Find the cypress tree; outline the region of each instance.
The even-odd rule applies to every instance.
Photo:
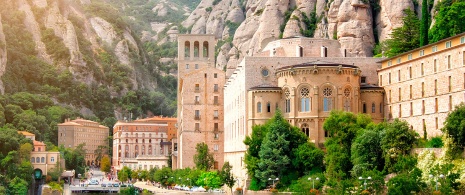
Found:
[[[420,32],[420,47],[428,44],[428,38],[429,18],[428,5],[427,0],[423,0],[422,3],[422,12]]]

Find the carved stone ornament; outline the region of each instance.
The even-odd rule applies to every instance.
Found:
[[[315,64],[312,70],[313,74],[318,74],[318,66],[316,65]]]

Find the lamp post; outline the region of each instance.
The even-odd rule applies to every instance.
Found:
[[[436,181],[435,187],[435,191],[438,191],[438,182],[439,184],[438,179],[441,178],[441,179],[445,177],[443,174],[437,175],[435,176],[431,174],[430,173],[429,178],[435,178],[435,183]]]
[[[320,179],[317,177],[314,179],[310,177],[307,179],[310,181],[312,181],[312,189],[316,189],[314,187],[315,179],[317,181]]]
[[[360,177],[359,176],[359,180],[364,180],[364,185],[363,183],[364,186],[364,190],[366,190],[367,184],[367,182],[365,181],[373,179],[370,177],[370,176],[366,178]]]
[[[277,181],[275,182],[279,181],[279,178],[271,179],[270,177],[268,180],[273,182],[273,188],[275,188],[274,182]]]

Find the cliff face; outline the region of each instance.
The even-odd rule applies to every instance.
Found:
[[[152,89],[156,87],[155,81],[136,79],[136,75],[147,78],[148,77],[138,66],[145,64],[144,56],[140,56],[139,50],[140,46],[132,35],[131,29],[127,27],[122,28],[116,24],[106,20],[94,13],[88,13],[86,6],[90,6],[92,2],[88,0],[73,1],[55,0],[18,0],[16,1],[7,1],[5,5],[14,10],[7,10],[10,12],[16,12],[20,15],[24,16],[22,21],[25,27],[24,31],[30,33],[34,42],[38,58],[49,64],[55,64],[59,70],[68,70],[72,73],[74,78],[79,81],[88,84],[94,83],[105,84],[101,79],[95,77],[95,75],[102,75],[106,74],[101,55],[103,53],[110,53],[116,57],[118,61],[114,62],[118,64],[128,71],[127,76],[129,80],[121,90],[134,89],[141,87]],[[53,56],[49,50],[54,48],[47,48],[47,42],[44,42],[44,32],[53,32],[51,36],[59,38],[60,45],[64,45],[66,52],[70,54],[65,60],[59,59]],[[7,57],[7,44],[14,44],[5,37],[2,26],[2,20],[0,16],[0,78],[5,72],[5,68],[8,64]],[[4,87],[2,82],[0,82],[0,92],[4,94]],[[142,59],[137,64],[131,59]],[[96,73],[85,71],[85,70],[99,71]]]
[[[199,5],[183,23],[186,28],[192,27],[191,34],[214,34],[219,39],[226,39],[230,33],[226,24],[228,20],[240,23],[235,33],[231,46],[222,47],[217,60],[217,68],[235,68],[239,60],[244,56],[251,56],[257,53],[269,42],[279,38],[280,34],[284,38],[304,35],[301,33],[308,29],[304,21],[314,13],[316,17],[316,29],[314,29],[313,37],[322,38],[337,39],[346,50],[348,56],[365,56],[369,57],[373,55],[372,51],[375,44],[375,39],[382,41],[389,37],[392,29],[402,25],[403,9],[413,9],[414,5],[411,0],[392,1],[384,0],[379,0],[379,7],[374,14],[371,5],[361,0],[334,0],[330,1],[320,0],[223,0],[213,6],[213,0],[202,0]],[[290,14],[289,19],[284,18],[286,14]]]

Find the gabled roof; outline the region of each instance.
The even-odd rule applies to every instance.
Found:
[[[36,135],[29,132],[25,131],[19,131],[17,132],[25,136],[34,136]]]

